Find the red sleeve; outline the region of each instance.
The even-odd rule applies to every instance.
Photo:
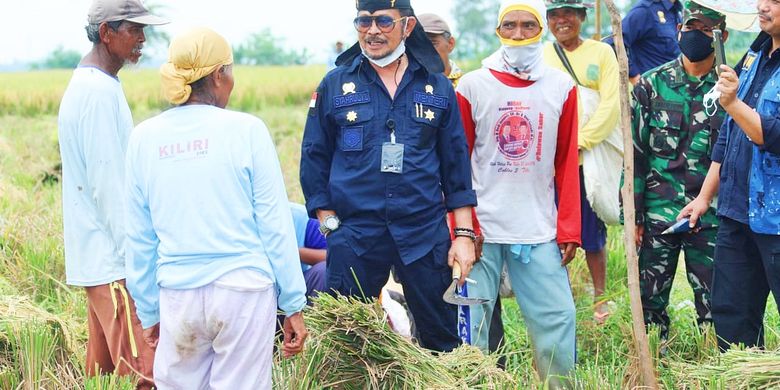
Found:
[[[472,110],[470,102],[464,96],[459,93],[456,93],[468,147],[469,157],[472,155],[476,135],[475,130],[476,126],[472,116]],[[476,214],[476,208],[472,208],[472,221],[473,229],[477,235],[481,235],[481,231]],[[451,238],[454,239],[454,234],[451,229],[455,227],[455,222],[453,212],[448,213],[448,218]]]
[[[463,125],[468,146],[469,153],[469,157],[471,157],[475,141],[475,123],[472,116],[472,110],[470,102],[464,96],[457,92],[457,97],[461,115]]]
[[[559,199],[557,229],[557,243],[576,243],[581,246],[581,222],[580,189],[578,152],[578,104],[576,87],[572,87],[564,103],[558,129],[558,134],[555,161],[555,184]]]

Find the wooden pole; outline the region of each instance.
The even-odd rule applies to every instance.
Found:
[[[601,40],[602,36],[601,31],[601,21],[602,17],[601,4],[601,0],[596,0],[594,8],[595,8],[595,33],[593,37],[594,40]]]
[[[639,272],[637,251],[635,241],[636,226],[635,221],[634,183],[633,179],[634,175],[633,139],[630,127],[631,123],[629,97],[628,61],[622,34],[621,18],[618,10],[612,0],[604,0],[610,16],[613,32],[614,42],[619,64],[620,80],[620,89],[621,123],[624,141],[624,185],[622,189],[622,193],[625,227],[624,232],[625,252],[627,257],[628,277],[628,285],[633,326],[633,332],[635,347],[639,355],[639,361],[640,375],[643,386],[650,389],[658,389],[658,384],[655,372],[655,368],[650,354],[648,339],[644,322],[639,283]]]

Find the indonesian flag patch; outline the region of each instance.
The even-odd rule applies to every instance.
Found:
[[[309,108],[314,109],[312,108],[316,108],[316,104],[318,96],[318,94],[315,90],[315,92],[313,92],[309,105]]]
[[[317,110],[316,110],[318,98],[318,92],[316,91],[312,93],[311,99],[309,105],[309,116],[316,116]]]

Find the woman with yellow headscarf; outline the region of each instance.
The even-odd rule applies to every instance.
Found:
[[[274,145],[265,124],[254,116],[225,109],[233,87],[232,50],[224,38],[208,28],[196,28],[176,37],[171,43],[168,61],[160,69],[164,94],[174,107],[138,125],[130,137],[126,163],[127,221],[127,285],[136,302],[146,341],[157,349],[154,367],[155,381],[159,389],[178,388],[270,389],[275,312],[278,305],[286,313],[283,352],[288,356],[301,352],[306,335],[301,312],[306,303],[304,281],[299,263],[296,240],[282,176]]]

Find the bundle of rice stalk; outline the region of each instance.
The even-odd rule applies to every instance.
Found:
[[[67,351],[72,353],[74,350],[73,346],[75,341],[71,337],[71,333],[63,320],[56,316],[37,306],[29,299],[23,296],[9,295],[0,295],[0,328],[0,339],[9,340],[11,335],[6,331],[22,325],[32,323],[41,323],[48,327],[56,334],[60,334],[63,346]]]
[[[706,386],[707,384],[718,383],[730,389],[769,389],[780,388],[780,350],[768,351],[757,349],[748,349],[744,350],[730,349],[730,350],[701,364],[682,363],[678,364],[681,382]]]
[[[367,302],[342,296],[333,297],[322,293],[315,301],[314,306],[304,314],[310,337],[303,355],[286,368],[287,378],[276,378],[276,382],[285,388],[392,389],[513,389],[517,385],[509,374],[496,368],[496,358],[484,355],[475,348],[467,346],[459,348],[452,352],[437,355],[412,343],[392,330],[379,303],[375,301]]]

